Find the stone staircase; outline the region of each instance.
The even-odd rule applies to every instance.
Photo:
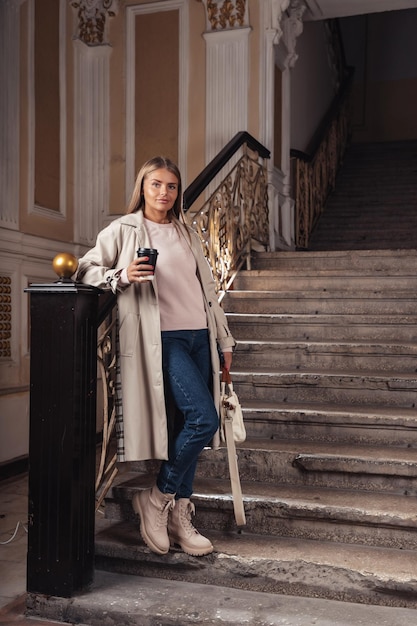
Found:
[[[328,199],[324,212],[310,238],[309,250],[334,250],[416,248],[417,241],[417,141],[384,142],[352,144],[347,150],[342,168],[338,176],[335,189]]]
[[[251,271],[242,271],[224,301],[231,329],[238,342],[232,370],[235,387],[243,405],[248,437],[238,451],[247,525],[238,529],[234,522],[226,450],[203,452],[196,482],[196,526],[212,538],[216,551],[207,557],[195,558],[173,549],[164,558],[151,553],[142,543],[130,501],[135,491],[152,483],[156,462],[130,464],[114,485],[106,500],[106,517],[98,524],[96,543],[97,569],[250,590],[384,605],[417,608],[417,325],[417,250],[360,250],[356,251],[258,253]]]

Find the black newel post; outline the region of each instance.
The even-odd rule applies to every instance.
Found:
[[[55,283],[31,286],[26,290],[30,295],[30,311],[31,327],[29,481],[27,583],[27,592],[69,597],[92,582],[94,571],[95,460],[97,344],[97,318],[99,290],[89,286],[77,284],[65,277]]]

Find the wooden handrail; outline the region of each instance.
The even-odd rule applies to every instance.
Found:
[[[187,188],[184,192],[183,197],[183,207],[185,212],[188,210],[228,161],[238,150],[241,146],[246,144],[250,149],[255,151],[263,158],[270,158],[270,151],[251,135],[246,131],[240,131],[234,136],[218,154],[202,171]]]

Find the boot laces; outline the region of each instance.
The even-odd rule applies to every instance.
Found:
[[[168,519],[169,512],[174,508],[175,504],[175,500],[168,499],[162,503],[160,508],[158,512],[157,521],[157,526],[167,527]]]
[[[183,528],[189,535],[194,533],[195,534],[199,534],[198,530],[193,526],[191,519],[195,512],[195,505],[190,501],[185,504],[185,506],[180,506],[180,513],[181,523]]]

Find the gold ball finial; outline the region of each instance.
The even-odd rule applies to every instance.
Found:
[[[57,275],[61,279],[67,280],[71,278],[76,271],[78,266],[78,262],[76,258],[72,254],[66,253],[60,253],[54,257],[52,264],[54,270]]]

